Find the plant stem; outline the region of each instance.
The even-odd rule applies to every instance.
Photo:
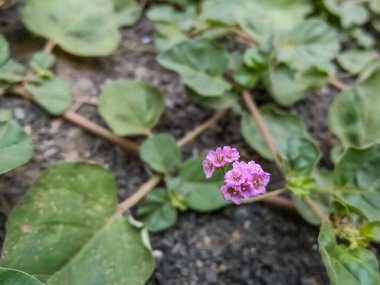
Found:
[[[265,121],[262,116],[256,104],[252,98],[249,92],[245,90],[244,92],[243,90],[243,99],[245,102],[252,116],[255,120],[256,121],[259,128],[274,159],[279,169],[281,170],[281,161],[278,154],[274,141],[267,126]]]
[[[45,44],[44,49],[43,47],[43,52],[48,54],[51,53],[56,45],[55,41],[51,39],[49,39]]]
[[[185,145],[193,140],[199,135],[218,121],[226,114],[227,110],[221,110],[216,112],[215,112],[213,116],[200,125],[198,126],[193,130],[189,132],[183,137],[177,141],[177,146],[181,147]]]
[[[68,111],[62,116],[66,121],[70,122],[91,133],[99,137],[114,143],[116,144],[125,150],[130,151],[134,153],[139,153],[139,145],[132,141],[125,138],[120,137],[114,134],[105,128],[72,111]]]
[[[280,189],[268,192],[262,195],[255,197],[247,199],[244,199],[240,201],[243,203],[251,203],[267,199],[271,197],[277,196],[286,191],[286,188],[282,188]]]
[[[237,40],[249,46],[251,46],[253,47],[257,45],[256,41],[250,36],[240,29],[236,28],[232,30],[235,35]]]
[[[347,85],[346,85],[338,79],[335,77],[333,77],[329,79],[329,84],[331,85],[337,89],[341,91],[345,91],[343,90],[347,89]]]
[[[293,203],[290,199],[278,196],[272,196],[274,197],[270,197],[262,201],[264,203],[270,206],[283,209],[292,213],[298,214],[297,213],[297,211]]]
[[[159,175],[154,175],[147,181],[130,197],[124,201],[117,205],[117,213],[121,214],[133,207],[135,205],[147,195],[161,180],[163,178]]]
[[[303,201],[308,205],[310,209],[314,214],[321,222],[325,220],[328,220],[329,218],[313,200],[308,196],[307,196],[303,198]]]

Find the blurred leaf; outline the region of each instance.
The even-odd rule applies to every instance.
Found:
[[[242,4],[244,4],[244,0],[236,0],[232,1],[228,0],[210,0],[206,1],[202,1],[201,6],[201,18],[202,18],[208,21],[226,25],[228,26],[232,26],[236,25],[236,21],[235,16],[236,12],[241,8]]]
[[[62,79],[56,77],[50,80],[45,80],[41,81],[37,84],[27,84],[25,88],[30,92],[34,100],[43,108],[49,113],[53,115],[60,115],[67,111],[71,105],[72,100],[70,90],[67,82]]]
[[[260,108],[261,113],[272,136],[276,145],[276,147],[280,154],[285,155],[287,151],[289,138],[294,137],[307,137],[305,126],[299,117],[291,113],[281,111],[272,106],[268,105]],[[247,113],[243,113],[242,116],[241,127],[241,131],[244,138],[249,145],[262,156],[267,159],[272,160],[272,155],[259,129],[255,120]]]
[[[298,137],[294,136],[295,137],[289,137],[287,142],[287,146],[285,159],[288,167],[290,171],[295,172],[299,174],[308,175],[313,171],[320,157],[320,152],[319,150],[312,141],[306,138],[302,137]]]
[[[111,83],[105,87],[99,99],[99,111],[108,124],[117,135],[130,135],[147,134],[157,123],[161,115],[165,108],[165,103],[163,95],[157,88],[139,81],[129,80],[118,80]]]
[[[37,52],[33,54],[30,64],[31,67],[37,76],[41,78],[48,78],[50,79],[54,77],[54,75],[50,70],[53,66],[55,62],[55,56],[49,53],[41,52]]]
[[[336,31],[330,27],[327,23],[319,19],[309,19],[301,23],[283,37],[281,39],[276,46],[277,52],[277,59],[281,62],[286,63],[290,66],[298,70],[305,70],[313,66],[323,66],[334,58],[337,54],[339,50],[339,40]]]
[[[8,60],[10,54],[9,45],[4,36],[0,34],[0,66]]]
[[[48,1],[42,0],[29,0],[21,11],[22,19],[27,28],[36,34],[43,37],[53,40],[64,50],[72,54],[83,56],[103,56],[111,54],[116,48],[121,38],[118,29],[118,24],[115,17],[112,2],[109,0],[52,0]]]
[[[63,163],[52,167],[36,182],[23,198],[23,202],[14,208],[8,219],[7,226],[8,230],[3,250],[3,254],[1,262],[3,266],[19,269],[37,277],[50,285],[85,284],[99,285],[110,284],[121,284],[132,285],[143,284],[153,272],[154,262],[147,244],[147,237],[141,224],[134,221],[131,217],[127,218],[115,212],[117,206],[115,181],[111,173],[100,166],[84,163]],[[26,259],[25,256],[34,256]]]
[[[333,178],[335,184],[342,187],[349,186],[361,189],[372,189],[380,192],[380,178],[377,171],[380,167],[380,145],[374,145],[368,148],[362,149],[348,148],[341,157],[334,170]]]
[[[227,91],[226,93],[220,96],[216,97],[206,97],[198,94],[190,88],[189,87],[185,87],[185,92],[186,90],[187,95],[192,102],[201,106],[204,107],[220,110],[221,109],[225,109],[229,108],[238,104],[238,97],[235,93]]]
[[[121,26],[130,26],[136,23],[139,19],[141,15],[143,7],[139,4],[137,0],[112,0],[114,7],[117,19],[118,25]]]
[[[377,243],[380,243],[380,222],[369,222],[364,224],[359,228],[360,234],[360,236],[365,239],[366,243],[367,241],[368,243],[373,241]]]
[[[12,112],[10,110],[6,109],[0,108],[0,123],[3,123],[8,121],[12,119]]]
[[[332,133],[336,135],[341,141],[345,147],[353,146],[358,147],[366,147],[376,142],[380,142],[380,117],[378,111],[380,108],[380,98],[378,95],[378,90],[380,90],[380,69],[377,69],[365,80],[358,85],[357,88],[351,88],[341,93],[334,101],[329,111],[329,127]]]
[[[11,59],[7,60],[4,64],[0,66],[0,81],[5,81],[9,83],[15,83],[22,82],[26,73],[25,68],[21,65],[15,61]]]
[[[282,106],[290,107],[307,96],[308,92],[320,88],[326,84],[328,79],[326,71],[320,70],[314,68],[303,72],[295,72],[287,66],[283,64],[270,68],[265,82],[269,90],[272,97]]]
[[[198,39],[185,42],[177,45],[159,55],[158,60],[160,64],[169,69],[176,71],[180,75],[183,82],[200,95],[205,96],[220,96],[230,89],[230,85],[223,79],[223,74],[227,67],[228,61],[227,55],[222,46],[212,41],[204,39]]]
[[[174,137],[170,134],[161,133],[163,134],[158,134],[144,141],[140,148],[140,153],[141,159],[147,163],[150,167],[156,171],[163,173],[169,173],[174,171],[178,168],[181,163],[181,150],[177,147],[177,143]]]
[[[355,1],[349,1],[327,0],[323,0],[324,4],[328,11],[339,18],[343,28],[349,28],[353,26],[362,25],[368,21],[370,16],[367,10],[362,3],[355,3]]]
[[[366,48],[370,48],[374,46],[375,42],[374,37],[368,32],[363,29],[359,28],[355,28],[350,31],[351,32],[351,36],[357,41],[360,47]]]
[[[301,197],[297,197],[296,195],[292,195],[292,200],[298,212],[305,221],[312,225],[317,226],[321,224],[320,218],[315,216],[314,212],[310,209],[310,206],[305,203]],[[311,193],[309,196],[319,207],[327,216],[329,213],[329,207],[331,200],[331,199],[330,195],[323,194],[319,193]]]
[[[24,272],[12,269],[0,267],[0,284],[5,285],[43,285],[43,283],[42,283],[35,278],[29,275]]]
[[[272,37],[274,33],[274,25],[273,20],[270,16],[270,12],[265,8],[261,5],[259,5],[254,2],[246,2],[244,6],[238,10],[235,16],[242,30],[254,39],[260,45],[267,44]],[[232,3],[234,2],[228,1]]]
[[[177,216],[177,210],[171,205],[169,196],[166,189],[158,188],[149,193],[139,206],[138,205],[137,214],[139,217],[145,224],[148,230],[154,232],[158,232],[166,229],[172,226],[176,222]]]
[[[17,122],[13,120],[7,121],[0,121],[0,174],[2,174],[17,167],[26,163],[32,157],[33,153],[33,143],[31,139],[24,130]]]
[[[366,67],[376,59],[374,51],[354,50],[348,50],[338,55],[337,60],[341,67],[352,74],[356,75],[361,73]]]
[[[372,0],[370,1],[369,2],[369,6],[372,11],[377,14],[380,14],[380,0]]]
[[[366,149],[360,149],[348,148],[341,157],[336,166],[334,172],[334,181],[341,189],[341,191],[335,194],[339,199],[341,201],[353,210],[366,218],[370,221],[380,221],[380,178],[378,175],[378,170],[380,167],[380,145],[375,145]]]
[[[329,222],[325,221],[322,225],[318,240],[320,253],[328,274],[331,284],[332,285],[376,285],[380,284],[378,269],[378,265],[376,257],[372,252],[364,248],[360,247],[351,250],[345,245],[337,245],[333,228]]]
[[[214,174],[212,179],[206,179],[202,169],[202,159],[189,159],[181,166],[179,177],[171,181],[170,189],[174,190],[184,197],[188,206],[192,210],[202,212],[208,212],[218,210],[231,203],[224,200],[219,190],[223,183],[223,175],[219,172]]]
[[[305,16],[312,10],[312,6],[310,0],[291,0],[293,1],[285,0],[257,0],[256,2],[261,5],[269,11],[270,17],[272,20],[276,29],[281,31],[288,30],[292,28],[301,23]]]

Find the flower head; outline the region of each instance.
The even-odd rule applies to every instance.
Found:
[[[244,164],[238,162],[234,162],[233,165],[233,169],[227,172],[224,177],[226,183],[234,184],[238,185],[244,182],[248,179],[250,178],[249,175],[249,174]]]
[[[264,171],[260,171],[262,172],[258,172],[252,176],[252,183],[256,193],[259,195],[261,195],[265,193],[266,191],[266,186],[269,182],[270,178],[270,174]]]
[[[207,159],[204,159],[202,163],[203,169],[207,179],[211,178],[212,175],[215,169],[213,162]]]
[[[242,199],[244,198],[241,192],[240,186],[233,184],[232,184],[227,183],[223,185],[220,190],[224,199],[228,201],[231,201],[236,204],[240,204]]]

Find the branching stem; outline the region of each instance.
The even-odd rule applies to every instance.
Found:
[[[303,198],[303,201],[308,205],[310,209],[314,214],[321,222],[325,220],[328,220],[329,218],[313,200],[308,196],[307,196]]]
[[[280,189],[268,192],[262,195],[255,197],[247,199],[244,199],[240,201],[243,203],[251,203],[267,199],[271,197],[273,197],[281,194],[286,191],[286,188],[282,188]]]

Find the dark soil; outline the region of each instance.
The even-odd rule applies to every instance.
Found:
[[[260,204],[254,204],[236,207],[229,207],[213,214],[200,214],[189,212],[180,214],[176,226],[162,233],[150,235],[157,264],[156,270],[148,284],[179,285],[193,284],[198,285],[210,284],[231,285],[247,284],[262,285],[307,285],[328,284],[326,274],[319,255],[317,245],[318,229],[308,225],[300,217]],[[149,176],[149,170],[138,158],[59,119],[50,117],[38,107],[16,97],[0,97],[0,106],[12,109],[15,117],[31,134],[36,146],[34,158],[28,164],[0,177],[0,242],[4,239],[7,214],[23,195],[36,178],[48,167],[58,161],[89,160],[98,162],[109,168],[116,175],[119,199],[123,199],[132,194]],[[179,138],[211,115],[212,111],[197,107],[186,99],[180,80],[174,73],[166,71],[157,64],[154,54],[128,50],[121,46],[112,56],[104,58],[86,59],[70,56],[56,49],[57,60],[56,72],[70,83],[74,97],[96,98],[104,85],[112,79],[137,79],[146,81],[160,88],[166,95],[166,111],[154,132],[169,132]],[[274,172],[271,188],[276,188],[281,182],[272,165],[260,159],[244,142],[239,131],[239,117],[229,114],[218,125],[209,130],[183,149],[184,157],[196,157],[205,153],[208,149],[223,145],[232,145],[239,148],[244,157],[260,161],[266,169]],[[13,58],[25,63],[32,52],[41,48],[44,42],[26,31],[20,22],[15,8],[0,12],[0,30],[11,43]],[[334,95],[330,90],[324,90],[311,96],[295,108],[307,122],[309,130],[327,153],[329,144],[329,137],[326,126],[327,108]],[[142,20],[135,27],[123,30],[124,43],[142,46],[151,43],[154,32],[153,26],[147,20]],[[105,126],[94,106],[82,106],[79,113]],[[326,157],[322,163],[328,166],[330,162]]]

